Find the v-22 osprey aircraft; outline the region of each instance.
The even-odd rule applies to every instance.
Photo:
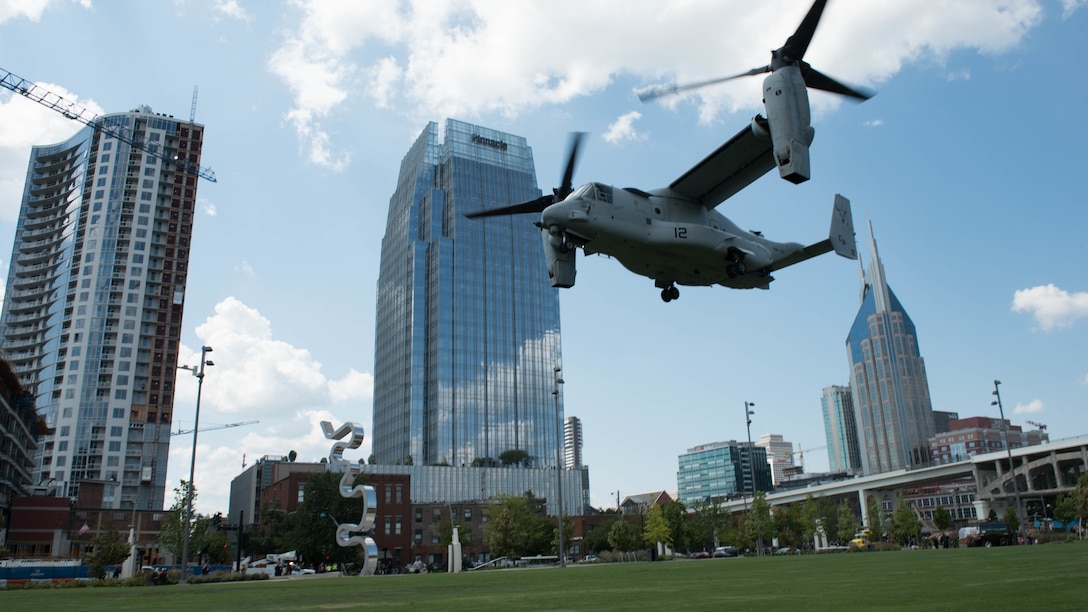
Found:
[[[816,0],[796,32],[772,55],[770,64],[737,75],[681,86],[670,86],[641,92],[643,102],[736,78],[770,72],[762,84],[766,117],[759,115],[732,138],[663,189],[616,188],[596,181],[572,189],[573,172],[584,133],[573,134],[561,186],[533,201],[466,214],[470,218],[529,213],[539,213],[550,283],[554,287],[570,288],[575,284],[577,247],[587,255],[597,253],[613,257],[632,272],[653,279],[665,303],[679,298],[678,286],[709,286],[717,284],[736,289],[768,288],[775,271],[833,250],[844,258],[857,259],[850,201],[836,194],[828,239],[809,245],[767,240],[761,233],[742,230],[714,208],[777,166],[781,177],[796,184],[809,180],[809,146],[813,140],[807,87],[811,87],[863,100],[872,95],[845,85],[821,73],[802,60],[826,4],[826,0]]]

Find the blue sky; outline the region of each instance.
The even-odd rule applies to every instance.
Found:
[[[215,348],[203,393],[201,424],[259,420],[261,424],[201,434],[196,477],[201,512],[226,511],[229,482],[246,461],[296,450],[305,461],[328,455],[319,420],[371,422],[375,286],[386,213],[401,158],[428,121],[452,117],[525,136],[533,148],[539,185],[545,192],[559,182],[568,131],[590,132],[574,182],[593,180],[647,189],[666,185],[761,113],[758,76],[646,106],[632,92],[647,85],[714,78],[765,64],[808,11],[808,0],[629,2],[619,0],[328,2],[0,0],[0,66],[101,113],[150,105],[155,111],[185,118],[198,85],[197,121],[207,125],[203,162],[219,179],[200,185],[181,362],[196,363],[202,343]],[[935,409],[992,417],[992,380],[1001,379],[1006,414],[1016,424],[1043,422],[1054,439],[1088,433],[1088,322],[1086,154],[1088,86],[1079,67],[1088,52],[1088,11],[1085,0],[831,1],[805,59],[829,75],[879,92],[862,105],[814,92],[813,180],[797,187],[770,174],[718,208],[737,223],[774,239],[811,243],[825,237],[835,192],[852,199],[859,244],[868,245],[866,223],[871,220],[890,284],[916,323]],[[776,432],[803,448],[810,472],[828,466],[819,400],[822,387],[849,382],[844,340],[860,303],[857,263],[827,255],[779,273],[769,292],[683,287],[681,300],[665,305],[651,282],[602,257],[579,258],[577,286],[561,293],[566,414],[581,417],[595,505],[610,505],[620,495],[676,488],[677,455],[698,444],[746,437],[742,402],[755,402],[752,436]],[[67,139],[80,126],[0,90],[0,271],[5,275],[30,146]],[[191,427],[197,385],[180,373],[174,427]],[[173,439],[168,483],[187,477],[192,438]]]

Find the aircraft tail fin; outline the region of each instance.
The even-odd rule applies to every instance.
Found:
[[[838,255],[850,259],[857,259],[857,250],[851,209],[849,200],[836,193],[829,235],[829,239],[833,249]]]

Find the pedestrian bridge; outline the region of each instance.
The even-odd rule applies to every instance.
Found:
[[[901,489],[947,482],[972,476],[976,487],[975,507],[977,516],[986,517],[992,508],[1000,515],[1005,507],[1013,506],[1018,492],[1021,499],[1056,496],[1072,491],[1082,473],[1088,469],[1088,435],[1011,449],[1011,467],[1009,462],[1010,453],[1006,450],[975,455],[966,460],[910,470],[901,470],[817,484],[802,488],[769,493],[766,498],[772,505],[786,505],[803,501],[810,495],[817,497],[838,497],[857,496],[861,510],[863,523],[867,523],[866,513],[869,500],[878,494],[894,493]],[[732,499],[723,504],[728,511],[739,512],[746,508],[746,499]]]

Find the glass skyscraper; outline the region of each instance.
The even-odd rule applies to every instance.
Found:
[[[850,385],[854,407],[862,471],[871,474],[930,464],[929,440],[934,434],[934,420],[924,362],[920,354],[915,326],[898,299],[887,284],[870,223],[871,263],[864,280],[862,304],[848,335],[846,344],[850,370]]]
[[[833,472],[860,472],[861,468],[860,452],[852,397],[849,387],[833,385],[823,389],[821,400],[829,460],[829,470]]]
[[[142,107],[133,111],[99,117],[95,124],[111,127],[114,132],[86,127],[62,143],[32,147],[0,319],[0,349],[25,389],[33,391],[38,411],[50,429],[36,452],[34,483],[55,487],[61,495],[76,497],[81,481],[105,481],[102,504],[106,508],[161,509],[163,505],[178,350],[180,338],[198,176],[179,170],[175,159],[199,165],[204,126],[180,121]],[[130,140],[146,142],[146,149],[138,149],[112,135],[119,133]]]
[[[561,354],[558,292],[549,285],[540,232],[530,214],[478,219],[465,219],[464,213],[539,198],[531,149],[524,138],[450,119],[446,123],[442,140],[437,123],[430,123],[402,160],[397,187],[390,201],[377,287],[373,424],[373,450],[377,463],[465,466],[494,465],[505,450],[525,451],[534,467],[554,467],[562,444],[562,388],[557,382]]]

